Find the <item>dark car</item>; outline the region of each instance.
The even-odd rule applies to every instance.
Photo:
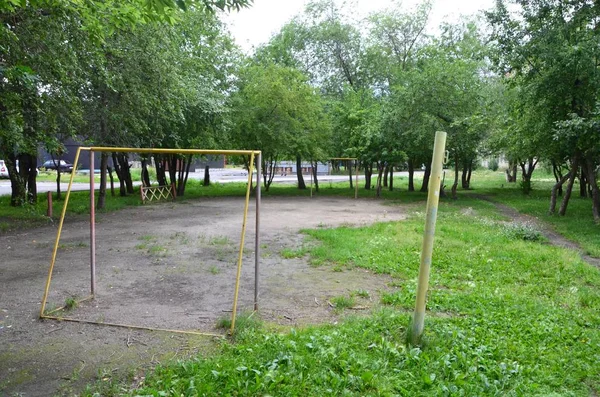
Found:
[[[48,160],[42,164],[42,168],[44,168],[48,170],[55,170],[58,168],[60,172],[72,172],[73,168],[73,165],[66,162],[67,161],[61,160]]]

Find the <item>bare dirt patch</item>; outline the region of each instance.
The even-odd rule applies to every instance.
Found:
[[[152,327],[215,332],[215,324],[219,318],[230,315],[234,289],[237,250],[239,246],[243,206],[243,198],[215,198],[138,207],[98,216],[97,235],[97,298],[72,310],[68,316],[94,321],[121,323]],[[137,367],[150,367],[157,363],[210,351],[215,346],[210,338],[63,322],[41,321],[37,318],[56,231],[55,225],[0,236],[0,394],[30,396],[74,393],[84,384],[96,379],[107,380]],[[329,227],[405,219],[404,207],[384,205],[381,201],[337,198],[264,198],[261,221],[261,247],[260,314],[263,319],[285,325],[304,325],[338,320],[338,315],[328,302],[335,296],[346,295],[359,289],[369,291],[372,301],[360,303],[369,306],[378,300],[378,292],[389,288],[390,278],[358,269],[336,272],[327,267],[312,268],[305,258],[283,259],[280,254],[284,248],[293,249],[300,247],[304,238],[297,232],[303,228]],[[84,218],[67,221],[64,230],[49,297],[50,306],[62,306],[69,297],[81,297],[89,294],[89,226]],[[251,204],[244,255],[239,304],[240,311],[252,309],[254,281],[254,208]]]

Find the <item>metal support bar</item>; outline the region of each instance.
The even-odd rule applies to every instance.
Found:
[[[96,263],[96,242],[95,219],[95,193],[94,164],[94,151],[91,150],[89,153],[90,157],[90,177],[89,181],[90,185],[90,262],[91,284],[91,295],[95,298],[96,284],[96,277],[95,273]]]
[[[432,256],[434,237],[437,215],[440,191],[440,186],[446,139],[446,132],[436,131],[429,185],[425,227],[418,280],[415,309],[413,317],[411,336],[411,343],[416,344],[420,343],[421,338],[424,327],[424,321],[426,306],[426,301]]]
[[[59,222],[57,234],[55,241],[46,283],[44,293],[40,310],[40,317],[43,317],[49,291],[53,270],[56,260],[57,252],[67,207],[69,202],[70,194],[72,187],[74,176],[76,172],[80,154],[82,148],[80,147],[77,151],[75,156],[74,165],[69,182],[64,203],[63,206]]]
[[[248,173],[247,187],[245,200],[244,213],[242,227],[240,247],[238,256],[236,280],[235,286],[233,307],[232,310],[232,317],[230,333],[233,334],[235,327],[235,323],[237,312],[237,306],[241,273],[246,228],[250,194],[254,165],[254,153],[251,153],[250,157]]]
[[[359,168],[359,162],[356,158],[355,163],[355,199],[358,199],[358,190],[359,174],[358,176]]]
[[[261,195],[261,181],[262,159],[262,155],[260,152],[257,157],[257,171],[256,194],[255,217],[256,215],[255,228],[255,277],[254,300],[254,310],[258,312],[259,279],[260,257],[260,217]]]

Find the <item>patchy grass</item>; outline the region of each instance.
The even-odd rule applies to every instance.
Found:
[[[355,300],[353,296],[338,296],[331,298],[331,302],[334,307],[335,312],[341,312],[345,310],[346,309],[351,308],[356,304]]]
[[[590,395],[597,394],[600,389],[600,271],[580,261],[571,251],[506,234],[492,204],[474,200],[459,202],[443,202],[440,206],[426,320],[425,345],[415,348],[404,343],[414,300],[424,219],[423,208],[406,221],[376,224],[368,227],[307,230],[320,244],[308,248],[309,254],[322,262],[341,267],[360,267],[394,276],[396,290],[383,295],[384,308],[367,317],[347,319],[338,324],[312,327],[283,334],[270,331],[257,324],[239,327],[234,343],[222,345],[220,353],[210,357],[161,366],[149,373],[139,389],[118,392],[125,395],[294,395]],[[337,297],[341,304],[348,297]]]

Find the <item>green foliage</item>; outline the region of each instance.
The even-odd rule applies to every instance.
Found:
[[[493,158],[489,160],[488,165],[488,169],[492,171],[497,171],[499,167],[499,163],[497,159],[495,158]]]

